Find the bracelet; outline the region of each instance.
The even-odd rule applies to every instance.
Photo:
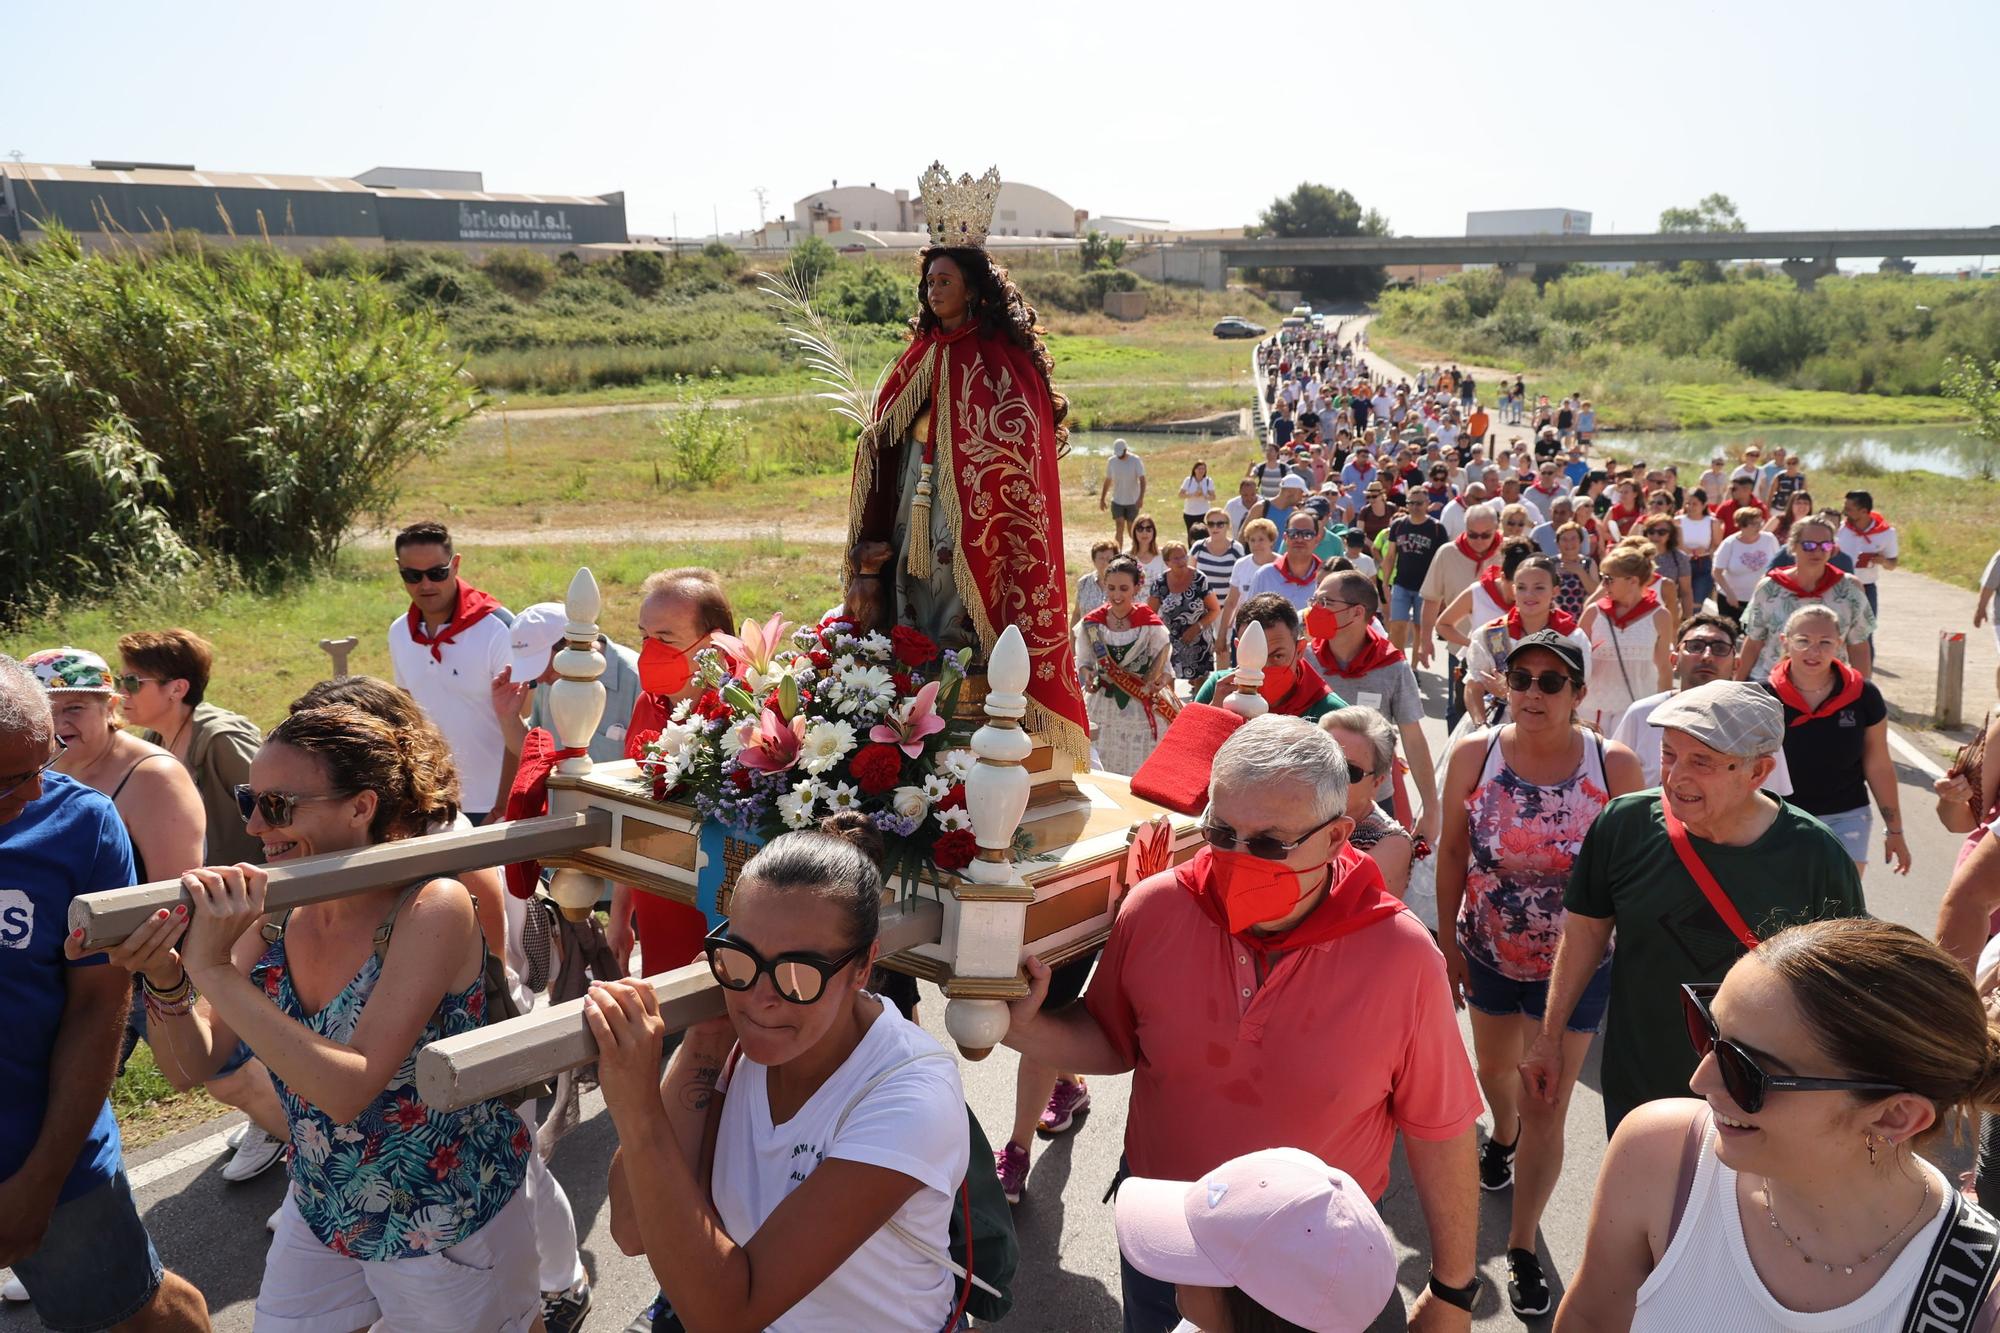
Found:
[[[166,989],[156,988],[142,971],[139,975],[140,982],[146,997],[150,1000],[156,999],[162,1002],[170,1003],[178,1000],[192,989],[191,976],[184,967],[181,981]]]
[[[190,984],[183,995],[177,999],[167,1000],[156,999],[152,988],[146,988],[144,999],[149,1020],[185,1016],[192,1013],[199,995]]]

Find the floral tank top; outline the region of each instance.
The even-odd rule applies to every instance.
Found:
[[[1609,799],[1601,738],[1587,734],[1583,759],[1570,777],[1545,787],[1526,781],[1507,765],[1499,736],[1513,728],[1500,727],[1489,742],[1484,770],[1467,802],[1470,824],[1470,861],[1455,933],[1462,952],[1509,979],[1530,982],[1548,980],[1566,917],[1563,898],[1572,863],[1591,824]]]
[[[351,1123],[340,1124],[295,1094],[274,1071],[272,1076],[292,1130],[287,1162],[295,1204],[318,1240],[339,1255],[369,1261],[390,1261],[441,1252],[482,1229],[511,1199],[524,1180],[530,1136],[522,1120],[500,1100],[488,1100],[457,1111],[443,1111],[424,1104],[415,1088],[416,1053],[429,1043],[482,1026],[486,1013],[483,975],[462,992],[446,994],[387,1086]],[[372,951],[353,980],[317,1014],[306,1016],[290,980],[283,937],[269,945],[251,975],[283,1013],[332,1041],[348,1043],[381,973],[381,960]]]

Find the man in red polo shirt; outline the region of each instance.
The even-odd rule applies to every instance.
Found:
[[[1399,1129],[1430,1237],[1431,1284],[1419,1297],[1407,1327],[1431,1333],[1469,1329],[1474,1296],[1477,1189],[1474,1128],[1483,1104],[1456,1022],[1441,957],[1424,927],[1387,893],[1374,864],[1348,844],[1346,759],[1331,736],[1300,719],[1266,715],[1239,727],[1215,753],[1204,831],[1208,844],[1192,861],[1143,881],[1127,896],[1082,1003],[1042,1014],[1050,969],[1030,958],[1031,995],[1013,1005],[1006,1044],[1043,1063],[1088,1074],[1133,1073],[1124,1162],[1133,1176],[1193,1180],[1235,1156],[1281,1145],[1301,1148],[1346,1171],[1376,1200],[1388,1186],[1391,1151]],[[1125,1333],[1165,1333],[1178,1322],[1173,1290],[1121,1262]],[[1405,1328],[1399,1294],[1370,1329]]]

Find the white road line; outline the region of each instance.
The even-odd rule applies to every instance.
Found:
[[[233,1122],[216,1132],[188,1143],[173,1151],[128,1167],[127,1172],[131,1187],[135,1193],[189,1168],[210,1163],[226,1151],[228,1138],[236,1126]]]
[[[1945,771],[1935,760],[1905,738],[1892,726],[1887,733],[1890,745],[1906,762],[1926,773],[1935,781],[1946,777]]]

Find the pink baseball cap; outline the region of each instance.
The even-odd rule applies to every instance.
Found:
[[[1276,1147],[1234,1158],[1192,1183],[1130,1178],[1121,1185],[1116,1199],[1116,1232],[1121,1253],[1139,1271],[1158,1280],[1192,1286],[1239,1289],[1265,1309],[1315,1333],[1356,1333],[1367,1328],[1385,1307],[1396,1280],[1396,1256],[1384,1224],[1361,1188],[1345,1173],[1298,1149]]]

